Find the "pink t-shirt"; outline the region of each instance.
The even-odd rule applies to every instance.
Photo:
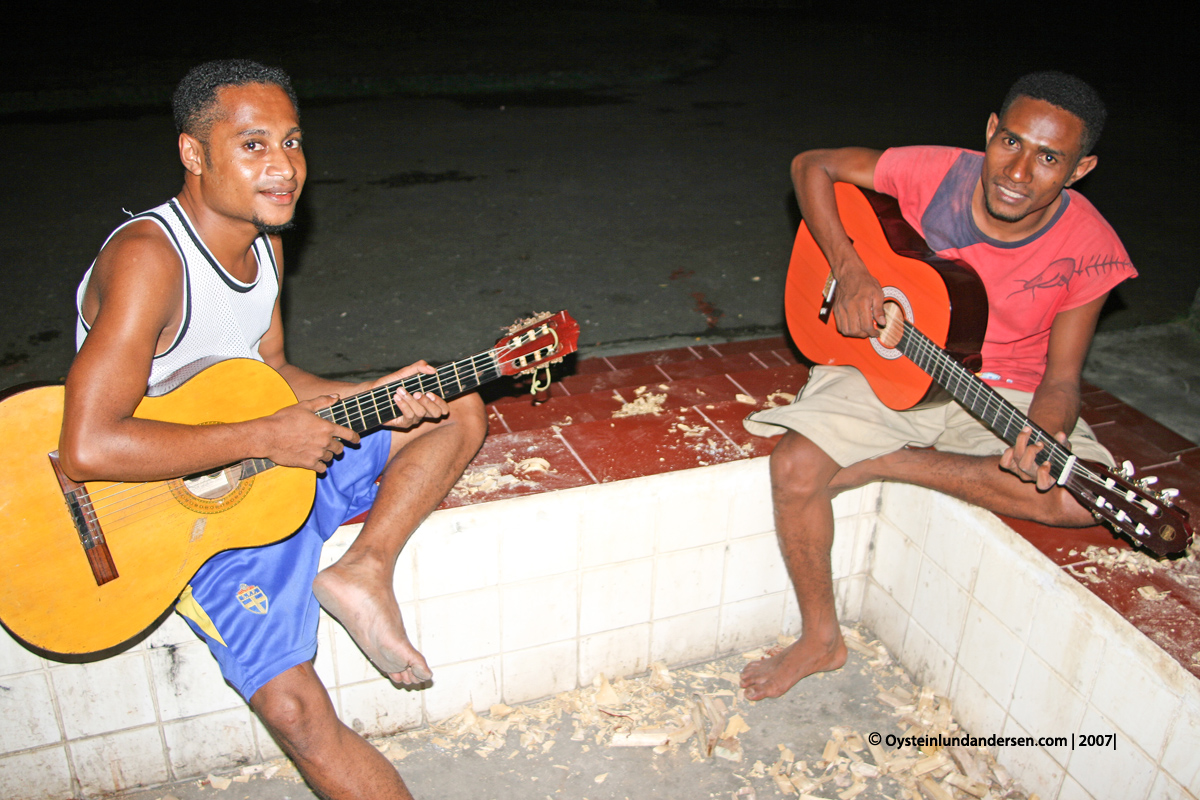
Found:
[[[983,153],[947,147],[900,147],[884,151],[874,171],[875,190],[896,197],[904,217],[940,256],[965,262],[977,270],[989,298],[989,319],[983,347],[981,377],[989,384],[1033,392],[1039,384],[1045,371],[1050,327],[1057,313],[1087,304],[1137,273],[1116,233],[1084,197],[1069,188],[1052,221],[1029,238],[1016,242],[1002,242],[983,235],[973,219],[970,202],[982,169]]]

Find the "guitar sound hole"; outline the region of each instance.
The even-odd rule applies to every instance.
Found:
[[[905,317],[904,310],[897,301],[887,299],[884,305],[884,310],[886,321],[880,332],[879,341],[885,348],[894,349],[899,343],[903,334],[903,322]]]
[[[216,500],[225,496],[237,488],[240,478],[240,465],[223,469],[209,474],[192,476],[181,480],[189,492],[197,497],[210,500]]]

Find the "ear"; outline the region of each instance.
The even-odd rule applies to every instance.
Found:
[[[999,122],[997,114],[993,112],[989,117],[987,124],[985,144],[989,143],[998,128],[998,124]]]
[[[1095,168],[1098,162],[1097,156],[1093,155],[1089,155],[1079,159],[1071,176],[1067,181],[1064,186],[1069,187],[1089,173]]]
[[[180,133],[178,142],[180,159],[186,171],[198,177],[202,172],[202,167],[204,163],[204,144],[188,133]]]

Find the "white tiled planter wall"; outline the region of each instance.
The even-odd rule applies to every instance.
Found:
[[[611,677],[643,672],[653,660],[677,664],[746,649],[799,630],[799,615],[774,539],[766,459],[759,459],[436,512],[418,531],[397,564],[396,589],[411,634],[434,668],[436,684],[424,691],[397,690],[371,667],[338,624],[323,621],[317,666],[344,721],[366,735],[383,735],[498,702],[519,703],[588,684],[600,671]],[[989,514],[919,489],[870,486],[836,500],[835,589],[842,620],[864,619],[918,677],[951,696],[959,719],[975,734],[1118,732],[1118,750],[1056,752],[1014,747],[998,754],[1024,784],[1047,798],[1194,798],[1200,781],[1200,687],[1193,677]],[[0,632],[0,797],[71,798],[196,776],[279,756],[279,750],[238,696],[221,681],[215,663],[179,618],[172,616],[141,645],[117,657],[83,666],[41,660]],[[346,527],[326,546],[325,560],[334,561],[358,531]]]
[[[920,681],[951,698],[956,718],[972,734],[1034,737],[1116,733],[1116,748],[1000,747],[996,757],[1030,790],[1045,798],[1068,800],[1180,800],[1200,796],[1200,683],[1162,650],[993,515],[934,492],[898,485],[884,486],[861,618]]]

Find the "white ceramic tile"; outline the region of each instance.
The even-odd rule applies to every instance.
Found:
[[[622,493],[619,502],[613,502],[611,486],[593,488],[582,495],[584,505],[580,521],[580,565],[585,568],[613,564],[645,558],[653,555],[655,547],[655,534],[658,516],[658,498],[648,487],[638,486]],[[636,481],[625,481],[621,485],[639,483]]]
[[[720,609],[720,629],[717,642],[717,652],[731,652],[748,650],[767,642],[774,642],[782,630],[782,620],[785,597],[783,592],[724,605]]]
[[[338,527],[330,538],[323,545],[319,563],[319,569],[324,569],[333,564],[342,557],[361,532],[364,524],[360,522],[349,525],[343,525]]]
[[[244,707],[244,702],[239,694],[226,683],[215,660],[204,643],[197,641],[187,645],[154,649],[148,652],[160,718],[165,721],[216,711]]]
[[[339,678],[336,664],[337,646],[335,634],[339,634],[350,642],[350,638],[339,623],[322,609],[320,613],[317,636],[317,649],[313,664],[318,677],[326,688],[331,690],[339,684]],[[350,647],[356,650],[351,642]]]
[[[1027,641],[1031,650],[1044,660],[1070,684],[1086,696],[1090,695],[1106,649],[1106,637],[1097,633],[1111,624],[1107,615],[1098,614],[1095,608],[1090,609],[1075,594],[1064,587],[1052,586],[1042,595],[1034,611]]]
[[[501,587],[502,617],[502,649],[507,652],[576,638],[578,624],[578,577],[575,572]]]
[[[1116,748],[1102,747],[1077,748],[1071,755],[1069,770],[1072,776],[1089,792],[1097,798],[1119,798],[1123,800],[1150,800],[1149,792],[1155,776],[1156,767],[1145,754],[1118,731]],[[1082,722],[1075,730],[1081,733],[1114,733],[1114,723],[1105,719],[1093,709],[1089,709]]]
[[[913,621],[908,626],[904,642],[898,654],[900,660],[920,684],[932,687],[939,695],[948,696],[954,669],[954,659],[940,646],[934,638],[917,623]]]
[[[8,753],[58,742],[62,739],[47,679],[43,673],[36,672],[4,678],[4,691],[0,693],[0,753]]]
[[[1160,764],[1178,783],[1191,789],[1196,795],[1200,797],[1200,758],[1196,758],[1200,750],[1200,701],[1194,695],[1184,698],[1175,712],[1168,731],[1167,741]]]
[[[922,557],[920,550],[900,529],[882,518],[875,529],[874,550],[869,574],[880,589],[888,593],[902,609],[911,610],[916,591]]]
[[[1021,664],[1009,709],[1010,717],[1024,729],[1035,732],[1034,736],[1069,736],[1070,732],[1077,731],[1087,703],[1066,682],[1035,655],[1027,652]],[[1047,753],[1060,764],[1065,766],[1070,756],[1069,747],[1047,747]]]
[[[585,570],[582,576],[580,607],[580,634],[585,635],[646,622],[650,620],[653,584],[653,563],[650,559]]]
[[[251,714],[250,718],[257,748],[257,763],[285,757],[284,753],[257,715]]]
[[[861,574],[834,580],[835,607],[839,620],[845,624],[853,624],[861,619],[863,600],[868,579],[866,575]]]
[[[163,727],[171,766],[177,779],[203,776],[213,771],[225,770],[256,761],[257,757],[250,712],[244,708],[167,723]]]
[[[502,656],[503,678],[503,697],[505,703],[516,704],[575,689],[577,684],[578,664],[576,642],[572,640],[550,644],[516,652],[507,652]]]
[[[54,747],[12,755],[0,756],[0,797],[11,798],[35,798],[39,800],[57,800],[74,796],[69,767],[64,747]]]
[[[170,613],[143,641],[140,646],[149,650],[176,645],[184,645],[203,640],[194,633],[185,621],[183,617],[176,613]]]
[[[1088,792],[1068,773],[1064,778],[1062,786],[1058,795],[1057,800],[1098,800]]]
[[[1027,637],[1044,588],[1051,583],[1050,573],[1055,568],[1041,556],[1040,569],[1032,569],[1020,554],[1013,552],[1005,543],[989,538],[984,544],[980,558],[980,565],[973,592],[975,599],[991,612],[1011,631],[1023,639]]]
[[[1162,680],[1154,674],[1153,666],[1140,659],[1135,651],[1118,641],[1110,641],[1091,696],[1091,704],[1102,714],[1118,726],[1130,739],[1155,760],[1161,756],[1169,721],[1179,705],[1179,698],[1165,687]]]
[[[511,505],[498,520],[493,521],[490,516],[497,512],[488,508],[488,525],[494,524],[500,534],[501,550],[501,580],[506,583],[572,571],[578,567],[579,531],[577,507],[568,498],[569,492],[560,492],[501,502]],[[636,528],[625,526],[617,529],[628,535],[634,535]]]
[[[902,531],[919,547],[923,545],[926,536],[933,492],[923,488],[902,484],[884,482],[881,486],[882,497],[881,516]]]
[[[405,548],[413,551],[416,570],[416,581],[421,598],[426,599],[442,595],[473,590],[495,585],[499,579],[500,540],[497,529],[484,525],[461,526],[457,524],[431,525],[427,522],[416,539]]]
[[[977,517],[981,510],[944,495],[935,494],[932,502],[927,536],[923,547],[925,554],[941,567],[961,588],[970,593],[974,585],[980,562],[982,543],[978,530]]]
[[[863,602],[861,619],[885,645],[892,654],[900,653],[911,617],[905,609],[885,590],[872,581],[868,581]]]
[[[498,656],[455,664],[441,668],[435,675],[432,687],[420,691],[425,709],[426,722],[438,722],[459,713],[468,706],[477,711],[482,711],[501,701],[501,660]]]
[[[57,695],[67,738],[71,739],[125,729],[155,722],[155,714],[143,656],[140,652],[83,665],[60,665],[51,670],[53,692]]]
[[[438,666],[476,659],[494,654],[499,650],[500,640],[499,589],[489,588],[462,594],[421,601],[419,605],[420,640],[422,653],[436,672]]]
[[[88,796],[112,793],[139,786],[160,783],[170,779],[161,735],[157,727],[145,727],[104,736],[74,741],[69,744],[72,760],[82,795]]]
[[[767,458],[760,458],[737,463],[736,475],[732,475],[729,486],[730,502],[729,530],[731,538],[773,532],[775,528]]]
[[[862,512],[873,513],[879,496],[879,485],[874,483],[838,494],[832,502],[834,518],[838,520],[850,517]]]
[[[962,642],[958,655],[958,664],[971,675],[995,701],[1006,707],[1010,701],[1025,650],[1025,644],[978,603],[973,602],[968,613]]]
[[[0,677],[11,675],[38,669],[44,664],[43,659],[26,649],[5,630],[0,627]]]
[[[722,486],[714,485],[717,476],[710,476],[708,470],[691,470],[671,475],[675,479],[670,496],[662,496],[657,525],[658,532],[657,549],[661,553],[726,541],[729,531],[729,496]]]
[[[725,555],[725,544],[717,544],[659,555],[656,559],[653,615],[656,620],[719,605],[724,577]]]
[[[921,564],[912,609],[912,618],[930,634],[943,650],[953,656],[958,652],[969,603],[969,595],[939,567],[926,557]]]
[[[1196,795],[1188,791],[1164,772],[1160,771],[1156,776],[1148,796],[1154,800],[1195,800]],[[1059,800],[1064,800],[1060,796]]]
[[[1053,798],[1057,795],[1065,774],[1064,768],[1041,747],[1008,745],[998,748],[995,756],[997,761],[1004,766],[1020,785],[1030,794],[1035,793],[1042,797]],[[1032,734],[1010,717],[1001,732],[1001,736],[1026,738],[1041,735],[1059,735],[1057,734]],[[1044,728],[1036,730],[1048,730]]]
[[[398,687],[385,678],[379,679],[340,688],[338,712],[341,721],[364,737],[384,736],[418,727],[422,721],[422,690]],[[441,676],[435,674],[435,681]]]
[[[976,681],[962,669],[957,669],[954,674],[950,694],[954,716],[961,726],[972,735],[986,737],[996,734],[1003,729],[1006,713],[1003,707]]]
[[[649,668],[649,652],[651,625],[641,624],[582,637],[579,644],[579,664],[578,683],[583,686],[590,685],[597,674],[602,673],[611,678],[624,677],[641,673]]]
[[[786,590],[792,590],[774,533],[742,538],[729,543],[726,558],[725,581],[723,602],[729,603]]]
[[[652,629],[650,658],[652,662],[659,661],[671,666],[713,657],[717,654],[716,641],[720,618],[719,609],[713,608],[663,620],[654,621]]]

